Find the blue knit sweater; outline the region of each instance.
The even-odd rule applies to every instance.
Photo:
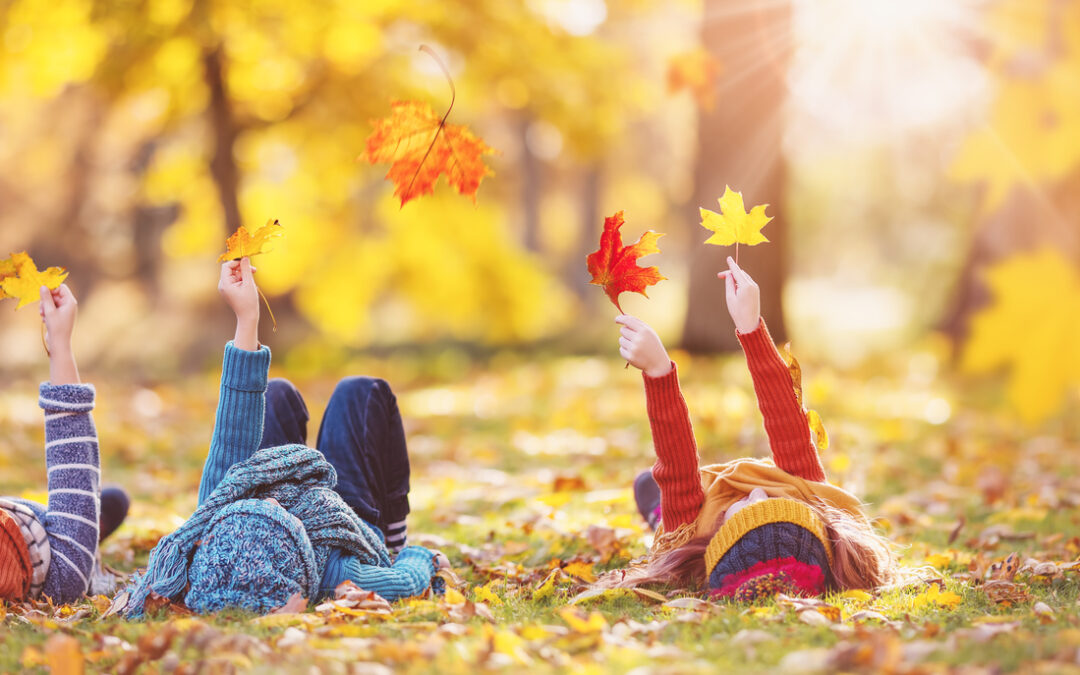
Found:
[[[266,389],[271,355],[268,347],[263,346],[257,351],[240,350],[230,342],[226,346],[222,373],[220,395],[212,438],[199,489],[199,505],[203,503],[233,465],[246,460],[258,449],[262,439]],[[351,580],[363,589],[372,591],[389,600],[418,595],[429,587],[434,573],[434,552],[421,547],[411,546],[405,548],[388,568],[363,563],[355,556],[336,550],[331,553],[323,570],[319,591],[324,595],[330,595],[336,586],[346,580]]]
[[[48,538],[51,558],[42,593],[57,603],[71,603],[87,593],[98,545],[100,498],[100,462],[97,433],[91,414],[95,399],[94,386],[87,384],[54,385],[42,383],[39,392],[39,405],[45,413],[45,454],[47,471],[48,507],[23,499],[12,500],[28,506],[43,525]]]

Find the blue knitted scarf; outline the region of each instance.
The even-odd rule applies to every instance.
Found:
[[[207,499],[180,528],[160,540],[151,552],[146,572],[126,589],[130,594],[124,613],[129,617],[140,616],[147,598],[152,591],[163,597],[174,598],[186,589],[191,558],[213,517],[222,508],[241,499],[276,499],[283,508],[301,521],[313,546],[318,574],[322,573],[331,550],[336,548],[357,557],[361,563],[381,567],[392,566],[389,553],[380,536],[349,507],[333,489],[337,481],[336,471],[317,450],[301,445],[288,445],[258,450],[248,459],[233,465]]]

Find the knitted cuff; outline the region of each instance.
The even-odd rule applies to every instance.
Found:
[[[779,355],[764,320],[760,319],[757,328],[748,333],[735,332],[750,364],[761,363],[763,359],[771,358],[780,359]]]
[[[89,412],[93,410],[95,401],[95,387],[90,384],[74,384],[54,385],[44,382],[39,386],[39,406],[47,412]]]
[[[664,410],[671,410],[684,411],[686,407],[681,394],[678,377],[677,363],[671,361],[671,369],[666,375],[659,377],[652,377],[642,372],[642,376],[646,394],[647,406],[650,412]]]
[[[223,386],[237,391],[262,392],[266,390],[268,379],[268,373],[271,360],[271,353],[269,348],[263,344],[257,351],[247,351],[235,347],[233,341],[229,341],[225,348],[221,382]]]

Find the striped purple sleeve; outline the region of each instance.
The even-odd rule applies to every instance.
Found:
[[[97,551],[100,503],[100,462],[97,433],[90,413],[94,407],[95,391],[92,385],[53,385],[42,383],[39,394],[39,404],[45,413],[45,446],[48,481],[48,508],[44,522],[50,545],[52,557],[43,592],[55,602],[67,603],[82,597],[87,591]]]

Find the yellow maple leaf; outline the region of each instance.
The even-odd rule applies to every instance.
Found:
[[[608,627],[608,623],[602,614],[598,612],[593,612],[586,616],[574,606],[567,606],[559,610],[558,614],[568,625],[573,632],[587,634],[604,632]]]
[[[1008,399],[1023,421],[1037,423],[1058,411],[1068,390],[1080,383],[1080,359],[1075,348],[1080,340],[1080,270],[1054,249],[1046,249],[1033,253],[1018,254],[990,268],[985,277],[995,302],[973,318],[969,339],[965,346],[961,365],[966,372],[978,374],[1009,368],[1007,390]],[[1034,292],[1030,289],[1052,289],[1052,292]]]
[[[760,231],[773,217],[764,215],[768,204],[753,207],[749,213],[746,212],[741,192],[736,192],[726,185],[724,195],[718,200],[721,208],[721,214],[700,207],[701,225],[715,233],[704,243],[724,246],[740,243],[748,245],[755,245],[769,241]]]
[[[284,232],[284,227],[280,225],[279,220],[268,220],[266,224],[257,229],[253,234],[243,225],[226,240],[227,251],[219,257],[218,262],[224,262],[228,260],[235,260],[260,254],[269,251],[265,248],[272,239],[283,236]]]
[[[0,260],[0,282],[7,278],[16,276],[16,270],[14,261],[10,256],[9,258]],[[0,288],[0,299],[11,297]]]
[[[806,417],[809,427],[814,436],[814,440],[816,447],[820,450],[827,450],[829,446],[829,438],[820,415],[816,410],[807,410]]]
[[[465,596],[460,592],[453,588],[447,588],[443,599],[449,604],[453,605],[464,604],[466,600]]]
[[[51,267],[39,271],[30,256],[26,252],[11,253],[9,261],[15,272],[15,276],[6,276],[0,279],[0,288],[4,295],[0,297],[11,297],[19,300],[16,309],[40,300],[40,287],[45,286],[52,290],[58,288],[68,275],[66,269],[59,267]]]

